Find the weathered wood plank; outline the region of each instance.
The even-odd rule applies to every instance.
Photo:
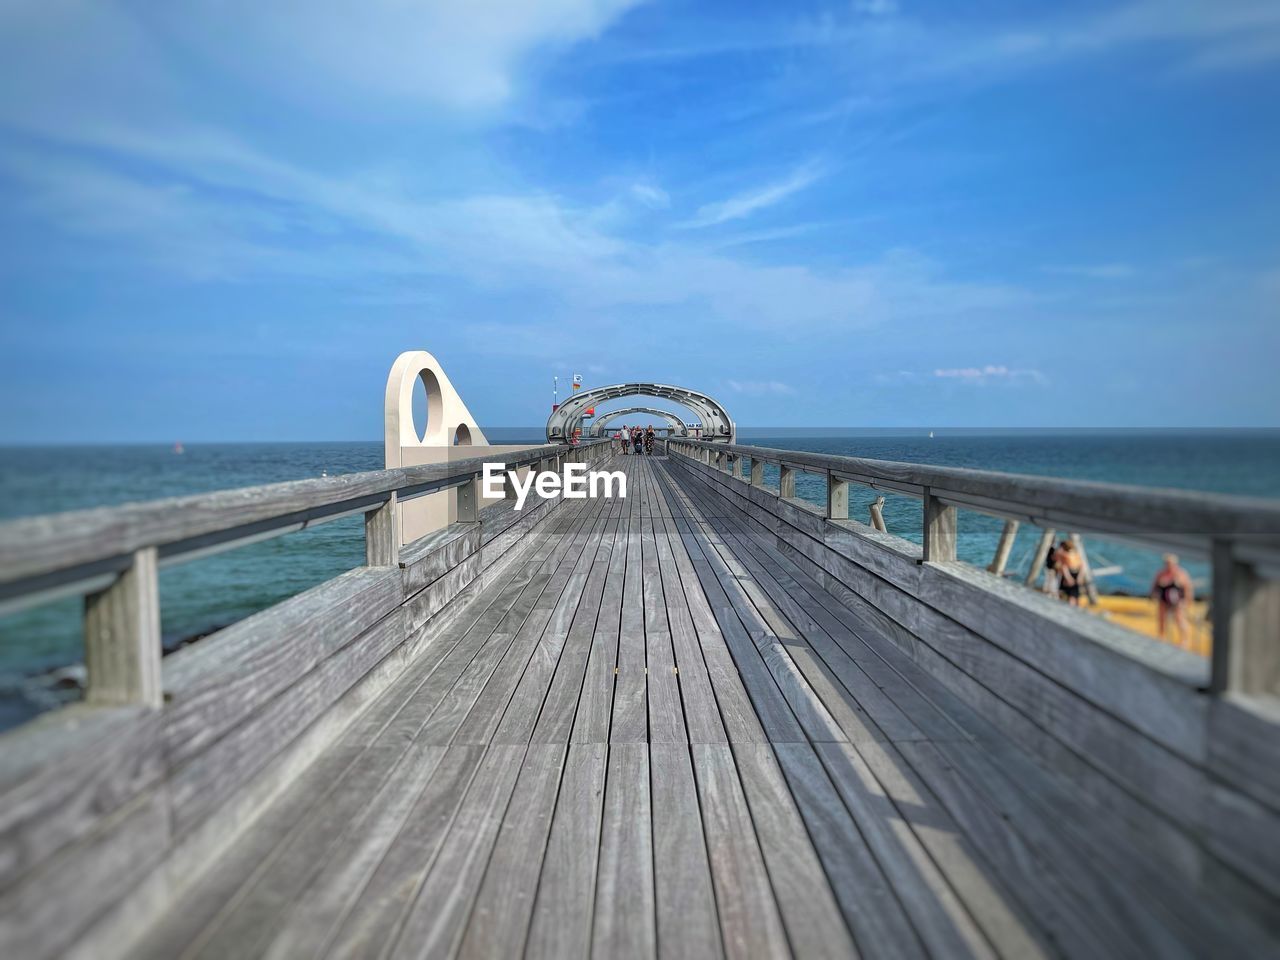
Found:
[[[559,744],[528,746],[507,813],[502,822],[458,955],[470,959],[522,956],[568,746]]]
[[[693,744],[691,748],[703,817],[704,831],[715,890],[723,944],[727,956],[737,958],[754,956],[789,957],[791,952],[765,864],[729,745],[713,744]]]
[[[650,746],[653,821],[658,953],[666,960],[711,958],[722,955],[718,918],[689,747],[683,744],[658,742]]]
[[[808,834],[769,745],[741,744],[734,749],[734,756],[750,808],[751,815],[792,949],[799,957],[854,955],[854,944]]]
[[[603,957],[655,957],[657,945],[649,752],[646,743],[616,742],[610,745],[601,835],[591,954]]]
[[[490,747],[466,794],[452,824],[448,835],[400,931],[392,957],[431,957],[452,956],[459,946],[505,810],[512,793],[525,751],[525,746],[497,745]]]
[[[593,919],[592,902],[596,887],[600,832],[608,745],[578,743],[570,746],[546,852],[525,953],[526,957],[555,959],[587,956],[590,951]]]
[[[361,958],[380,954],[392,943],[443,842],[455,813],[483,757],[484,747],[466,745],[449,747],[398,834],[341,926],[326,955],[335,958]]]

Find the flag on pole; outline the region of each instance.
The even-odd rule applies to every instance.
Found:
[[[572,386],[574,390],[580,389],[582,385],[582,376],[579,374],[574,374],[572,380]]]

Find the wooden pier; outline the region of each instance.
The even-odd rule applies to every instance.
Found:
[[[535,448],[503,457],[510,465],[551,470],[568,457],[628,473],[628,497],[477,506],[478,461],[461,461],[11,523],[0,528],[0,600],[75,589],[88,594],[89,699],[0,738],[0,956],[163,957],[1264,957],[1280,952],[1280,711],[1277,707],[1274,567],[1280,511],[1271,503],[1168,493],[1129,503],[1117,488],[671,439],[663,457],[611,457],[608,442]],[[1215,556],[1222,623],[1214,663],[1145,639],[955,560],[957,509],[1195,546]],[[160,661],[153,595],[156,564],[353,513],[365,513],[370,563]],[[923,547],[848,518],[848,483],[924,499]],[[402,547],[394,512],[407,497],[458,488],[460,521]],[[824,474],[830,491],[825,512],[793,497],[796,471]],[[779,488],[764,486],[764,463],[780,468]]]

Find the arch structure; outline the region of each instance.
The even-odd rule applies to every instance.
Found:
[[[608,412],[595,419],[588,431],[590,436],[597,437],[602,435],[606,423],[624,416],[636,414],[643,414],[653,418],[657,418],[667,421],[668,435],[687,436],[687,428],[684,422],[673,412],[646,406],[635,406]]]
[[[564,402],[551,414],[547,424],[547,437],[549,442],[564,442],[581,429],[586,409],[613,399],[631,396],[644,396],[670,400],[692,410],[701,421],[703,439],[734,442],[736,428],[726,409],[709,395],[674,385],[642,382],[619,384],[581,391]]]

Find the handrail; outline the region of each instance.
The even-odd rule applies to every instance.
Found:
[[[732,453],[756,461],[818,474],[828,474],[843,481],[922,499],[928,495],[950,505],[1012,519],[1154,540],[1163,545],[1196,547],[1189,540],[1205,538],[1199,552],[1210,553],[1209,540],[1249,538],[1251,550],[1266,552],[1273,563],[1280,559],[1280,500],[1164,488],[1150,488],[1101,482],[804,452],[737,444],[712,443],[681,438],[669,442],[716,453]]]
[[[399,501],[457,487],[459,522],[478,521],[481,498],[479,485],[484,465],[502,463],[504,471],[532,465],[558,471],[565,460],[592,461],[609,448],[606,440],[573,444],[551,444],[440,463],[289,482],[19,519],[0,524],[0,612],[8,612],[70,593],[84,595],[85,658],[88,672],[87,699],[92,703],[161,705],[162,693],[158,567],[267,538],[363,512],[368,566],[395,566],[400,557]]]
[[[187,559],[191,554],[206,553],[215,544],[223,548],[249,537],[257,539],[278,529],[281,534],[301,523],[312,524],[368,510],[386,502],[394,492],[400,501],[464,484],[480,474],[484,463],[503,463],[510,470],[566,454],[600,441],[584,441],[580,447],[558,444],[439,463],[279,483],[17,519],[0,524],[0,602],[77,577],[81,572],[94,577],[143,547],[157,547],[163,560]]]
[[[779,466],[779,498],[795,497],[795,471],[824,475],[827,488],[826,519],[848,522],[849,483],[919,498],[923,501],[922,562],[956,561],[957,511],[961,508],[1007,519],[1001,541],[1005,552],[1020,521],[1026,520],[1047,530],[1040,548],[1045,549],[1054,528],[1114,536],[1210,557],[1212,568],[1211,612],[1213,620],[1212,691],[1280,694],[1280,659],[1275,655],[1280,632],[1280,500],[1136,486],[841,456],[681,438],[668,440],[668,450],[729,473],[753,487],[763,487],[763,463]],[[750,478],[742,478],[742,459],[752,460]],[[872,522],[878,519],[878,503],[872,507]]]

